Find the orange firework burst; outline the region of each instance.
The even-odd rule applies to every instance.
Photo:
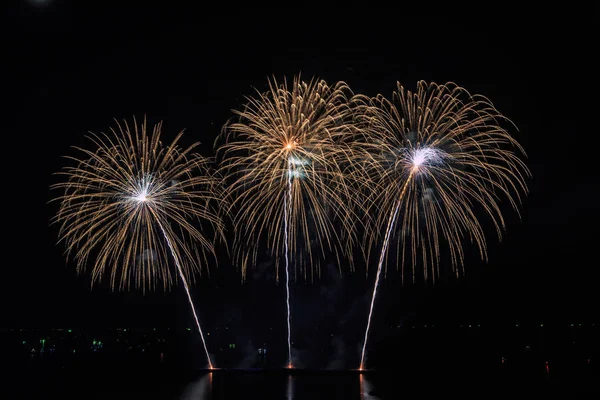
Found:
[[[516,211],[523,195],[527,193],[526,180],[530,172],[520,157],[525,152],[506,128],[514,125],[495,108],[486,97],[470,94],[467,90],[451,83],[441,85],[419,81],[416,93],[408,91],[398,83],[391,101],[381,95],[375,96],[359,115],[364,121],[363,130],[355,147],[362,149],[365,162],[361,166],[365,184],[370,187],[373,220],[365,236],[370,248],[383,237],[361,358],[360,369],[364,368],[365,352],[377,288],[386,259],[390,241],[397,239],[398,264],[404,277],[405,264],[412,266],[412,280],[419,262],[425,279],[438,277],[442,244],[448,248],[452,267],[457,276],[462,272],[464,262],[463,243],[466,239],[476,244],[482,259],[486,259],[486,238],[475,209],[489,215],[500,239],[505,226],[500,207],[501,198],[507,199]]]
[[[218,182],[209,169],[209,160],[192,151],[197,143],[185,149],[178,145],[183,132],[179,133],[170,145],[164,146],[160,140],[162,123],[155,125],[151,134],[147,133],[146,120],[140,125],[134,119],[132,125],[125,121],[110,129],[110,133],[92,134],[88,136],[96,149],[75,148],[81,152],[82,157],[65,157],[75,163],[57,174],[66,178],[64,182],[53,184],[52,189],[63,189],[63,194],[53,200],[60,202],[59,210],[52,222],[60,225],[59,242],[65,242],[68,257],[72,256],[80,273],[91,265],[92,285],[108,273],[111,286],[121,289],[129,288],[132,282],[140,289],[155,289],[160,280],[165,290],[170,287],[177,272],[168,267],[174,260],[186,281],[192,281],[208,264],[207,256],[214,255],[213,239],[207,237],[204,229],[208,229],[219,237],[223,237],[223,228],[216,203],[221,197]]]
[[[258,244],[265,242],[271,254],[275,258],[277,272],[281,257],[292,257],[288,261],[305,279],[319,273],[318,255],[331,250],[338,258],[348,253],[356,219],[350,206],[352,196],[344,176],[343,168],[352,158],[349,146],[343,145],[355,128],[352,121],[355,117],[350,100],[354,95],[344,82],[331,86],[321,80],[303,81],[296,76],[292,83],[269,81],[269,90],[249,99],[243,111],[234,111],[238,118],[225,126],[217,144],[217,157],[227,185],[226,192],[232,201],[235,237],[234,255],[245,276],[248,265],[256,262]]]
[[[490,218],[500,239],[505,226],[500,207],[501,198],[506,199],[517,212],[522,195],[527,193],[526,179],[531,174],[520,157],[524,155],[523,150],[507,129],[515,126],[495,108],[487,98],[472,94],[452,83],[442,85],[420,81],[414,94],[398,84],[391,101],[381,95],[373,98],[369,107],[361,116],[366,123],[362,132],[364,139],[356,146],[362,148],[367,160],[361,167],[371,185],[371,214],[375,223],[370,225],[367,236],[372,245],[382,238],[389,224],[390,234],[398,239],[399,265],[411,264],[413,279],[415,265],[420,262],[426,278],[439,276],[440,250],[444,242],[449,250],[451,264],[457,276],[463,269],[463,244],[465,240],[476,243],[482,259],[486,260],[486,240],[476,209],[483,210]]]

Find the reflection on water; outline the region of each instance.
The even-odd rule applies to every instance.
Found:
[[[259,370],[220,370],[204,373],[186,386],[179,396],[172,399],[187,400],[245,400],[256,399],[269,400],[273,399],[302,400],[386,400],[398,398],[399,393],[408,389],[409,391],[422,384],[418,379],[424,375],[421,370],[411,374],[406,371],[387,374],[375,373],[356,373],[351,371],[334,373],[322,371],[304,372],[263,371]],[[442,368],[439,374],[428,375],[438,383],[427,390],[434,394],[437,389],[455,391],[465,398],[475,398],[468,395],[481,395],[481,387],[493,387],[497,390],[504,385],[510,390],[516,390],[524,394],[525,389],[539,394],[542,387],[535,384],[538,380],[529,375],[520,378],[512,378],[504,371],[491,371],[478,375],[472,373],[467,381],[462,381],[447,368]],[[549,363],[545,363],[543,370],[546,379],[550,375]],[[517,386],[510,387],[511,381]]]
[[[463,399],[471,398],[478,399],[491,388],[500,395],[508,397],[512,394],[541,396],[547,394],[556,395],[563,389],[569,392],[595,390],[591,384],[593,376],[586,377],[585,371],[579,371],[578,386],[569,385],[565,386],[555,379],[561,370],[551,362],[533,365],[530,370],[525,366],[511,368],[498,360],[496,369],[475,365],[472,369],[460,368],[447,368],[451,365],[442,365],[436,370],[430,367],[423,369],[413,366],[415,370],[400,370],[387,373],[381,372],[357,373],[353,371],[306,371],[224,370],[203,373],[175,396],[167,399],[190,400],[248,400],[252,399],[271,400],[279,399],[296,400],[385,400],[396,399],[401,393],[425,386],[430,395],[441,393],[459,393]],[[435,385],[424,384],[429,379],[436,381]],[[550,363],[554,368],[550,372]],[[466,380],[463,375],[469,375]]]
[[[479,399],[491,390],[502,398],[513,398],[516,392],[520,398],[550,398],[544,395],[566,395],[561,398],[571,398],[574,393],[597,392],[598,372],[590,358],[582,360],[582,368],[576,369],[564,362],[527,360],[507,361],[498,356],[494,365],[477,363],[469,365],[452,360],[442,363],[412,363],[410,367],[391,371],[321,370],[222,369],[202,372],[182,368],[150,367],[141,363],[93,363],[84,361],[64,363],[59,359],[54,361],[36,358],[32,363],[26,354],[26,362],[19,367],[12,365],[14,374],[0,378],[12,385],[0,390],[0,399],[46,400],[50,398],[112,400],[133,399],[156,400],[282,400],[386,400],[397,399],[404,393],[424,388],[430,398],[450,393],[457,394],[464,400],[468,398]],[[9,395],[12,390],[17,395]]]
[[[307,399],[314,400],[326,399],[331,400],[337,399],[350,400],[383,400],[371,394],[373,390],[373,383],[361,374],[318,374],[320,373],[302,375],[278,373],[221,370],[204,374],[187,385],[178,400],[201,400],[236,399],[245,400],[259,398],[266,400],[274,399],[301,400]]]
[[[201,377],[197,380],[189,384],[184,391],[181,397],[181,400],[207,400],[212,399],[212,392],[213,372],[209,372],[209,373]]]
[[[459,394],[462,400],[487,398],[491,391],[502,398],[513,398],[516,392],[519,398],[557,398],[572,398],[575,393],[598,393],[598,371],[592,369],[595,363],[585,363],[586,369],[574,370],[552,360],[541,363],[503,363],[497,358],[497,368],[476,364],[470,368],[458,366],[453,362],[449,364],[423,367],[412,365],[410,369],[361,373],[354,371],[295,370],[291,371],[251,369],[245,370],[218,370],[201,372],[182,369],[145,369],[140,364],[137,369],[113,364],[97,365],[95,369],[88,364],[64,365],[40,365],[13,370],[17,373],[4,380],[12,385],[0,389],[0,399],[46,400],[50,398],[74,399],[119,400],[248,400],[254,399],[269,400],[388,400],[400,398],[402,394],[425,388],[430,399],[440,395]]]
[[[360,398],[362,400],[380,400],[379,397],[374,396],[370,394],[373,390],[373,386],[371,382],[363,375],[365,374],[360,374],[359,376]]]
[[[294,396],[293,397],[294,389],[294,378],[292,375],[288,375],[286,391],[286,398],[289,400],[293,400]]]

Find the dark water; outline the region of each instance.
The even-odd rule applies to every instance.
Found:
[[[580,398],[577,396],[598,396],[598,375],[592,365],[583,365],[578,369],[523,363],[511,365],[500,362],[496,365],[467,365],[456,360],[449,360],[445,363],[406,365],[401,368],[361,373],[353,371],[299,370],[220,370],[210,371],[127,363],[106,363],[67,365],[43,365],[37,362],[18,366],[4,374],[0,399],[95,399],[99,400],[138,399],[150,400],[161,399],[201,400],[206,399],[261,399],[330,400],[422,398],[435,398],[459,395],[462,399],[519,398]]]
[[[198,343],[190,342],[187,329],[183,335],[155,335],[155,330],[104,335],[100,333],[52,332],[9,330],[0,335],[0,400],[27,399],[154,400],[187,399],[191,400],[212,399],[293,399],[297,400],[436,399],[458,396],[462,399],[553,399],[600,398],[600,358],[596,331],[570,326],[563,329],[550,330],[546,327],[526,330],[521,326],[511,342],[509,332],[468,328],[467,332],[448,329],[407,329],[405,333],[380,342],[370,354],[369,363],[376,369],[361,373],[355,370],[307,369],[288,370],[276,367],[284,363],[285,357],[278,360],[274,351],[269,350],[270,362],[262,364],[262,369],[240,369],[240,361],[247,358],[244,353],[226,346],[215,356],[218,366],[239,366],[210,372],[205,369],[206,359]],[[260,366],[265,353],[253,354],[251,367]]]

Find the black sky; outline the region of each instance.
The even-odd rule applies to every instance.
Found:
[[[19,1],[7,9],[3,35],[4,99],[2,129],[4,141],[4,226],[0,302],[0,326],[47,326],[87,324],[137,324],[149,326],[159,322],[188,321],[187,305],[181,294],[114,294],[102,286],[90,291],[88,281],[76,276],[73,265],[65,263],[61,247],[55,245],[58,230],[47,223],[57,208],[46,202],[53,196],[48,190],[72,145],[86,145],[85,133],[106,131],[116,119],[147,116],[152,121],[164,120],[164,135],[171,137],[185,127],[184,142],[202,141],[201,153],[211,157],[213,139],[232,112],[254,88],[264,89],[267,78],[301,73],[306,78],[317,76],[331,82],[344,79],[356,93],[390,95],[397,81],[413,88],[417,80],[452,81],[487,97],[520,128],[515,137],[524,145],[533,177],[520,222],[514,213],[507,214],[508,228],[502,245],[490,237],[490,262],[484,265],[475,258],[468,260],[467,276],[458,283],[401,287],[391,279],[384,285],[387,295],[381,313],[417,315],[424,319],[440,317],[537,320],[593,319],[599,298],[595,272],[597,261],[599,177],[596,162],[597,127],[592,129],[597,105],[592,28],[595,10],[576,9],[518,10],[478,10],[478,16],[465,9],[454,15],[432,15],[433,9],[416,12],[347,10],[336,14],[317,10],[235,9],[216,11],[145,6],[131,9],[56,1]],[[284,295],[279,289],[257,290],[275,284],[258,277],[242,288],[226,258],[212,280],[204,279],[197,285],[197,301],[205,319],[214,322],[236,314],[248,302],[259,308],[280,300],[264,297]],[[335,302],[337,292],[348,304],[365,294],[363,276],[347,278],[349,288],[341,289],[347,277],[310,288],[300,283],[296,291],[308,291],[313,301],[297,314],[307,317],[324,310],[323,302]],[[401,298],[407,306],[400,310]]]

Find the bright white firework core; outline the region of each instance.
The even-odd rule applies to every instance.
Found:
[[[134,198],[140,202],[145,202],[147,199],[145,191],[143,192],[142,192]]]
[[[135,201],[141,203],[149,201],[150,182],[148,178],[144,178],[135,184],[133,196],[131,198]]]
[[[412,150],[410,157],[412,164],[414,168],[418,168],[425,163],[432,164],[437,164],[441,162],[445,154],[444,152],[438,149],[429,147],[423,147]]]

